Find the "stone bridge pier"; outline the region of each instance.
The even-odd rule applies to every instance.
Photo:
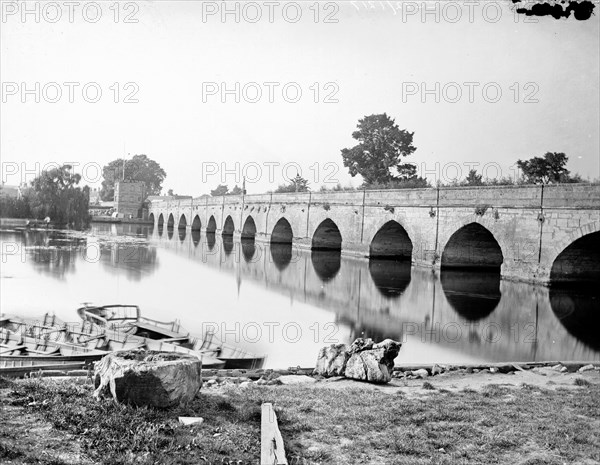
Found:
[[[183,229],[209,241],[217,235],[228,241],[249,241],[266,242],[277,248],[295,247],[312,250],[316,253],[339,253],[373,259],[409,260],[413,265],[434,268],[465,268],[500,271],[502,278],[542,283],[600,281],[600,185],[580,184],[556,185],[441,188],[276,194],[213,197],[169,202],[152,202],[150,218],[158,229]]]

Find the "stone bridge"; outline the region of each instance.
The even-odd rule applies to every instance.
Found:
[[[220,235],[231,240],[257,241],[315,250],[338,250],[343,254],[367,257],[383,257],[409,261],[416,266],[439,268],[458,268],[499,269],[503,278],[541,283],[581,281],[600,282],[600,185],[580,184],[559,185],[458,187],[415,189],[325,192],[209,197],[176,201],[153,202],[148,216],[161,235],[163,229],[185,229],[210,239]]]

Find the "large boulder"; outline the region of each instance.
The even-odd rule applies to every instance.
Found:
[[[350,349],[352,352],[346,364],[345,375],[347,378],[377,383],[387,383],[392,379],[392,375],[394,364],[394,360],[398,354],[401,347],[401,343],[388,339],[376,344],[369,339],[366,340],[358,339],[352,345]]]
[[[345,344],[332,344],[331,346],[320,348],[315,369],[313,374],[326,377],[339,376],[343,376],[347,361],[350,355],[348,346]]]
[[[117,402],[132,404],[138,406],[148,406],[164,408],[192,401],[200,389],[202,384],[201,360],[191,355],[173,352],[150,351],[139,349],[126,351],[114,352],[102,358],[95,366],[95,397],[112,396]]]

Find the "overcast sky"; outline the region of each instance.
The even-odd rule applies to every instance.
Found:
[[[168,174],[163,188],[190,195],[204,194],[223,181],[231,187],[246,173],[248,193],[264,192],[284,182],[282,169],[288,162],[287,175],[295,176],[297,163],[314,191],[325,181],[359,186],[360,178],[351,178],[342,164],[340,149],[354,145],[351,135],[360,117],[386,111],[401,128],[414,132],[415,153],[409,158],[432,180],[466,175],[470,164],[491,177],[515,174],[510,168],[517,159],[543,155],[547,151],[566,152],[570,169],[586,178],[600,177],[599,116],[599,15],[587,21],[526,18],[511,11],[509,2],[472,2],[458,10],[455,3],[440,4],[428,3],[429,13],[423,18],[422,2],[374,2],[302,3],[301,11],[288,2],[238,4],[240,16],[219,14],[220,2],[168,1],[120,3],[100,2],[100,11],[84,2],[74,8],[71,23],[65,2],[56,2],[62,11],[42,6],[38,23],[33,12],[23,18],[23,5],[2,3],[0,78],[2,82],[1,143],[4,182],[16,185],[23,177],[22,168],[33,170],[48,163],[76,162],[87,167],[86,178],[92,182],[97,176],[94,168],[126,154],[146,154],[161,164]],[[87,82],[87,100],[94,100],[96,87],[103,91],[96,104],[85,101],[81,90]],[[66,82],[75,82],[72,104]],[[222,95],[222,83],[235,92]],[[23,95],[23,82],[34,93]],[[27,3],[32,12],[40,4]],[[294,104],[297,88],[303,92]],[[269,165],[275,177],[269,180]]]

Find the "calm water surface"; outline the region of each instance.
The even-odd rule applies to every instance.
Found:
[[[77,321],[76,309],[83,301],[99,304],[123,303],[140,305],[143,315],[164,321],[178,319],[187,330],[198,334],[215,327],[228,342],[237,343],[255,352],[268,355],[266,367],[313,366],[319,348],[326,344],[352,341],[355,337],[394,338],[405,343],[395,363],[472,363],[502,361],[598,360],[600,356],[600,299],[597,291],[562,291],[500,280],[499,274],[450,271],[434,272],[398,262],[349,259],[332,252],[314,253],[202,235],[127,225],[96,225],[87,233],[1,231],[2,252],[0,305],[3,313],[34,317],[50,311],[65,321]]]

